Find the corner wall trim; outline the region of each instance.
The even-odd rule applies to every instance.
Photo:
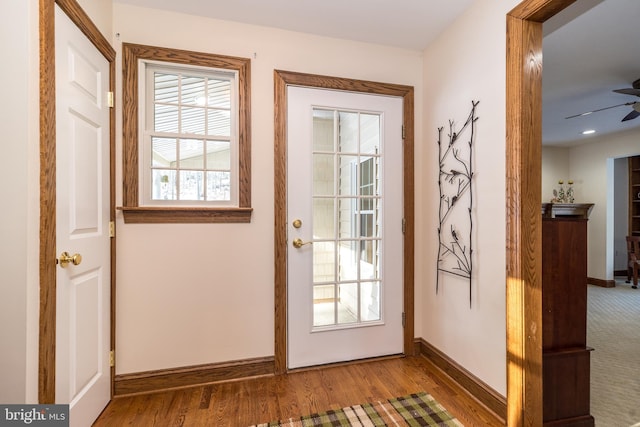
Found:
[[[194,366],[116,375],[114,382],[114,397],[148,393],[195,386],[224,381],[229,381],[244,378],[273,375],[275,367],[274,357],[263,357],[250,359]]]
[[[502,421],[506,421],[507,409],[507,405],[506,398],[501,395],[435,347],[421,338],[415,338],[416,347],[419,349],[418,354],[428,359],[456,382],[472,396],[496,414]]]
[[[589,277],[587,277],[587,284],[595,285],[600,287],[611,288],[615,287],[615,280],[610,280],[600,279]]]

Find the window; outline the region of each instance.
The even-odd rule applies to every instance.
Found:
[[[377,187],[379,183],[376,177],[378,164],[374,162],[374,157],[360,162],[360,176],[359,183],[360,189],[359,193],[361,197],[359,201],[360,207],[359,211],[360,221],[360,236],[365,239],[373,239],[379,234],[377,231],[378,225],[375,221],[379,216],[375,208],[378,200],[374,197],[378,195]],[[372,265],[374,264],[374,254],[373,247],[375,240],[360,240],[360,260]]]
[[[382,243],[381,219],[382,193],[380,173],[383,160],[381,151],[382,119],[380,113],[360,111],[332,110],[324,107],[313,108],[313,185],[312,189],[313,229],[313,280],[314,328],[325,328],[339,325],[381,321],[380,295],[382,283],[379,251]]]
[[[123,204],[121,208],[126,222],[249,222],[251,217],[250,194],[250,93],[249,88],[250,60],[246,59],[124,43],[123,49]]]
[[[237,114],[232,114],[236,102],[235,73],[209,73],[205,70],[169,67],[147,63],[145,83],[146,106],[145,119],[142,153],[141,177],[143,182],[144,205],[203,204],[216,206],[227,205],[237,205],[237,177],[236,134]]]

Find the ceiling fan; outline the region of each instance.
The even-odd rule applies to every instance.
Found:
[[[605,110],[622,106],[632,106],[632,111],[627,114],[621,121],[623,122],[634,119],[640,116],[640,104],[639,100],[634,102],[629,102],[611,106],[598,109],[570,116],[564,118],[567,119],[584,116],[597,112]],[[629,95],[632,95],[640,97],[640,78],[632,83],[632,88],[628,88],[613,90],[613,92]]]

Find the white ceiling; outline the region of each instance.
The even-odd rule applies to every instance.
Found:
[[[583,129],[595,129],[598,135],[640,128],[640,118],[623,123],[619,121],[629,112],[631,107],[620,107],[573,119],[565,119],[567,116],[640,99],[634,96],[612,93],[613,89],[630,88],[632,82],[640,77],[640,0],[580,0],[545,24],[543,88],[543,144],[565,146],[588,142],[593,136],[585,137],[580,134]],[[113,0],[123,3],[258,25],[267,26],[340,38],[420,50],[424,49],[475,0],[268,0]]]
[[[446,27],[474,1],[471,0],[278,0],[113,0],[116,2],[152,8],[162,9],[226,20],[303,32],[344,39],[422,50]]]
[[[640,101],[639,97],[615,93],[613,89],[630,88],[633,81],[640,78],[640,0],[580,0],[544,24],[545,35],[543,49],[543,141],[545,145],[567,146],[590,142],[593,137],[618,132],[640,130],[640,118],[621,123],[622,118],[631,111],[631,106],[623,106],[571,119],[565,117],[633,101]],[[590,136],[582,136],[581,131],[593,128],[598,133]]]

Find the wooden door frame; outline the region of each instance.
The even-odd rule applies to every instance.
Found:
[[[507,302],[507,426],[539,426],[543,424],[542,367],[542,286],[541,240],[542,220],[540,211],[541,195],[542,105],[542,23],[573,3],[576,0],[524,0],[507,15],[506,117],[506,205],[507,213],[506,245],[507,253],[506,290]]]
[[[274,157],[274,211],[275,219],[274,242],[275,264],[274,286],[275,332],[275,374],[287,373],[287,180],[287,86],[291,85],[401,97],[403,101],[403,124],[405,131],[403,151],[404,172],[403,176],[404,196],[404,215],[406,226],[404,237],[403,308],[405,314],[404,341],[404,355],[414,355],[414,347],[414,196],[414,87],[383,83],[274,70],[274,108],[275,112]]]
[[[40,138],[40,189],[39,276],[40,289],[39,300],[38,402],[42,404],[55,404],[56,352],[56,197],[56,108],[55,77],[55,5],[57,4],[109,62],[109,90],[113,92],[115,88],[115,50],[75,0],[39,0],[39,42]],[[114,190],[115,170],[115,108],[110,109],[110,221],[115,221],[115,194]],[[115,238],[111,238],[111,350],[115,348]],[[111,368],[112,395],[115,368]]]

